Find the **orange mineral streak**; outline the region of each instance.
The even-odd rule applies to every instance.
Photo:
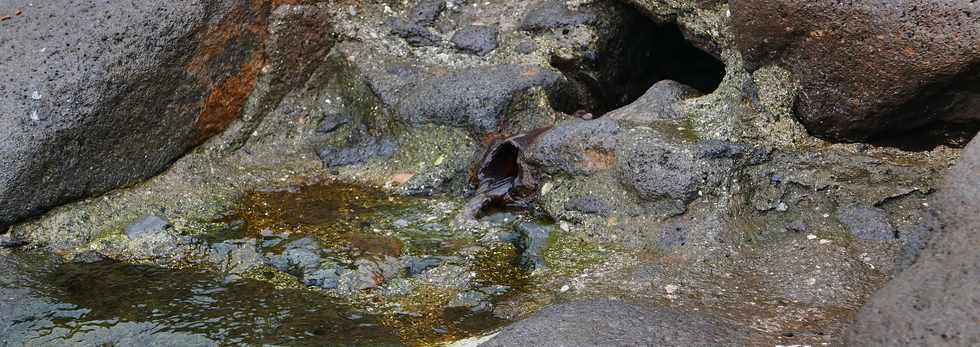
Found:
[[[584,159],[580,164],[588,171],[593,172],[605,170],[612,168],[615,164],[616,159],[614,154],[608,151],[593,149],[587,149],[584,153]]]
[[[235,120],[239,118],[247,99],[254,88],[258,74],[265,61],[263,52],[254,50],[245,64],[237,74],[229,77],[213,88],[211,93],[205,101],[201,112],[194,125],[199,131],[199,139],[202,141],[221,132]]]
[[[198,130],[197,138],[200,143],[221,132],[235,120],[239,118],[246,102],[255,87],[258,75],[266,61],[264,44],[268,35],[268,17],[271,10],[270,5],[292,1],[252,0],[249,4],[234,8],[218,23],[207,28],[194,56],[186,68],[189,73],[197,77],[208,94],[202,101],[201,111],[192,127]],[[223,61],[227,48],[250,43],[254,46],[240,66],[228,65],[234,62]]]

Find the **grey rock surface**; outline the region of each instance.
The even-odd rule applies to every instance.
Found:
[[[514,241],[519,253],[518,261],[523,266],[533,271],[547,270],[547,265],[542,254],[546,246],[551,232],[550,228],[533,223],[522,223],[515,226],[515,230],[518,234],[518,238]]]
[[[159,233],[164,231],[170,227],[170,223],[167,221],[155,215],[149,215],[130,225],[125,228],[125,232],[126,236],[132,239],[151,234]]]
[[[479,346],[484,347],[525,346],[712,346],[740,346],[747,343],[747,330],[721,320],[697,313],[683,313],[667,309],[649,309],[617,301],[596,300],[562,304],[547,308],[529,318],[506,327],[499,334]]]
[[[27,241],[20,240],[14,237],[9,233],[7,234],[0,234],[0,248],[11,248],[23,246],[27,244]]]
[[[387,23],[393,34],[404,39],[409,45],[417,47],[430,46],[438,46],[442,39],[437,35],[431,32],[425,27],[417,23],[408,21],[400,18],[390,18]]]
[[[548,0],[530,11],[521,22],[520,27],[522,30],[535,31],[540,31],[584,24],[590,23],[596,21],[596,15],[588,10],[581,10],[575,11],[568,9],[562,1],[552,0]]]
[[[718,187],[726,180],[735,166],[737,160],[743,157],[738,146],[732,147],[716,142],[695,143],[681,134],[672,134],[666,130],[653,132],[633,133],[620,139],[620,144],[615,151],[619,178],[621,183],[637,192],[640,198],[653,201],[668,199],[680,205],[689,203],[699,195]]]
[[[618,134],[622,131],[615,120],[603,118],[592,121],[573,120],[559,124],[549,131],[544,133],[533,142],[528,152],[528,162],[551,174],[563,173],[574,175],[588,175],[601,170],[612,168],[615,164],[614,150],[617,144]]]
[[[564,206],[566,210],[574,211],[586,214],[591,214],[603,216],[607,216],[611,211],[611,209],[607,203],[600,198],[593,196],[586,196],[570,200]]]
[[[887,212],[879,208],[875,208],[851,205],[853,206],[846,206],[838,210],[837,217],[850,233],[860,239],[869,240],[888,240],[897,238],[895,228],[889,223]]]
[[[413,21],[414,23],[422,25],[432,25],[440,16],[446,8],[446,0],[419,0],[412,9],[409,16]]]
[[[644,125],[660,120],[680,120],[684,118],[684,114],[678,109],[677,103],[685,99],[701,96],[703,94],[692,87],[680,83],[672,80],[663,80],[656,83],[634,102],[621,108],[609,112],[605,117],[627,122],[631,124]]]
[[[811,133],[834,140],[861,141],[890,135],[938,122],[949,122],[955,128],[975,130],[980,122],[980,54],[980,28],[976,19],[980,4],[974,1],[915,0],[911,1],[859,1],[842,3],[834,0],[789,0],[767,1],[731,1],[733,26],[737,46],[751,71],[769,64],[781,65],[791,71],[801,83],[802,94],[796,106],[797,116]]]
[[[934,199],[944,225],[942,233],[933,236],[929,244],[915,263],[874,294],[867,305],[860,312],[847,337],[848,342],[853,345],[880,346],[913,345],[946,346],[980,346],[980,330],[976,327],[980,318],[980,235],[977,231],[980,222],[980,142],[975,138],[965,150],[959,163],[947,173],[945,182]]]
[[[12,0],[3,2],[4,9],[22,8],[22,13],[4,22],[0,37],[0,111],[0,183],[0,225],[10,224],[72,200],[87,197],[155,175],[197,144],[220,131],[239,116],[261,66],[261,51],[271,5],[267,2],[204,0],[169,2],[142,0],[123,3],[80,0],[54,2]]]
[[[475,67],[452,71],[444,75],[432,77],[424,80],[400,100],[395,107],[396,118],[414,124],[429,123],[465,127],[478,134],[484,134],[496,131],[499,127],[500,117],[512,100],[515,93],[535,87],[549,87],[560,78],[557,73],[534,66],[514,65],[495,65],[483,67]]]
[[[451,40],[456,47],[461,50],[467,52],[480,56],[485,56],[497,48],[498,42],[498,28],[493,26],[469,25],[458,30],[453,36]]]

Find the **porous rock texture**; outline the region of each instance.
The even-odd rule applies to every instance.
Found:
[[[480,346],[487,347],[520,346],[656,346],[737,346],[745,344],[747,334],[744,329],[718,319],[693,313],[682,313],[667,309],[649,309],[619,301],[603,300],[593,300],[558,305],[544,309],[534,316],[506,327],[496,336]]]
[[[15,0],[3,3],[4,8],[19,8],[21,13],[3,22],[0,37],[0,73],[5,77],[0,89],[0,211],[0,225],[9,224],[68,201],[93,195],[155,175],[196,145],[223,130],[239,117],[267,58],[263,50],[271,10],[282,1],[239,1],[205,0],[179,2],[133,1],[123,3],[81,0],[64,2],[36,2]]]
[[[802,87],[796,108],[798,118],[812,134],[832,140],[863,141],[937,123],[951,123],[952,128],[976,128],[980,122],[980,23],[980,3],[972,1],[919,0],[913,1],[865,0],[856,1],[809,0],[730,1],[736,43],[746,62],[746,68],[752,71],[770,64],[781,65],[792,72]]]
[[[507,139],[528,139],[502,161],[501,171],[528,179],[520,198],[530,197],[535,219],[546,215],[556,222],[532,247],[536,284],[492,303],[474,292],[451,292],[454,306],[492,310],[495,316],[522,321],[504,331],[493,344],[596,345],[674,344],[797,345],[836,344],[871,293],[915,260],[924,243],[938,230],[932,195],[959,150],[942,146],[918,153],[883,146],[826,142],[808,135],[795,116],[820,135],[797,102],[819,87],[821,63],[807,70],[784,58],[765,64],[744,47],[738,30],[753,2],[631,0],[627,1],[549,0],[467,2],[453,1],[325,1],[315,5],[274,4],[266,31],[258,30],[264,62],[239,118],[158,176],[125,189],[67,205],[10,228],[12,236],[67,256],[96,252],[99,257],[179,267],[204,256],[219,273],[237,273],[262,263],[258,252],[263,246],[247,238],[214,243],[203,238],[231,212],[244,194],[257,190],[286,190],[336,179],[381,186],[391,194],[448,194],[477,201],[486,190],[471,178],[489,152]],[[479,235],[481,230],[426,223],[427,232],[480,237],[478,246],[461,248],[459,259],[422,257],[427,262],[363,262],[346,269],[327,259],[335,247],[266,255],[275,275],[346,295],[367,291],[390,300],[400,279],[387,273],[406,272],[423,279],[440,278],[453,291],[469,291],[475,249],[519,236],[508,233]],[[451,37],[468,27],[496,28],[496,48],[484,56],[453,46]],[[127,238],[122,229],[149,214],[166,219],[171,226],[143,237]],[[431,39],[433,45],[414,45],[413,36],[391,31],[393,17]],[[685,49],[705,65],[696,64],[660,44]],[[869,137],[893,130],[851,121],[846,127],[872,126]],[[859,3],[826,10],[846,17]],[[662,43],[631,40],[646,31]],[[475,224],[492,224],[490,218],[471,213]],[[931,89],[925,87],[907,91],[925,99]],[[102,180],[100,172],[79,172],[87,180]],[[572,301],[535,315],[542,306]],[[825,56],[831,62],[847,50],[836,50]],[[815,16],[793,20],[806,23],[824,20]],[[894,57],[867,55],[888,64]],[[443,213],[459,217],[450,205]],[[148,141],[166,139],[155,132]]]
[[[948,173],[944,184],[937,194],[936,201],[944,226],[942,232],[934,237],[917,262],[878,291],[860,313],[849,332],[848,339],[852,345],[881,346],[913,345],[946,346],[972,346],[980,344],[980,331],[977,327],[980,317],[980,231],[980,140],[974,139],[966,149],[960,162]]]

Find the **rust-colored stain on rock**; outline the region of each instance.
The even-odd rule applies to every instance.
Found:
[[[203,141],[219,133],[239,117],[249,96],[254,88],[259,71],[265,60],[262,52],[255,50],[248,61],[241,69],[239,73],[226,79],[214,88],[205,101],[200,114],[194,126],[199,132],[199,139]]]
[[[614,154],[608,151],[595,149],[589,149],[584,152],[584,160],[580,163],[586,171],[593,172],[600,171],[612,168],[615,164],[615,158]]]
[[[264,45],[267,37],[268,17],[271,11],[270,6],[284,1],[253,0],[248,4],[243,4],[229,12],[219,23],[208,28],[198,46],[197,52],[185,70],[198,78],[208,95],[201,101],[201,110],[193,126],[198,132],[197,139],[201,142],[221,132],[235,120],[239,118],[246,102],[255,86],[260,71],[266,60]],[[243,46],[252,48],[238,56],[229,56],[229,48]]]

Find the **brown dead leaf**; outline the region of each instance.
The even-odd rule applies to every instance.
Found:
[[[396,184],[401,185],[405,184],[406,183],[414,177],[414,173],[399,173],[392,176],[391,177],[389,181]]]

